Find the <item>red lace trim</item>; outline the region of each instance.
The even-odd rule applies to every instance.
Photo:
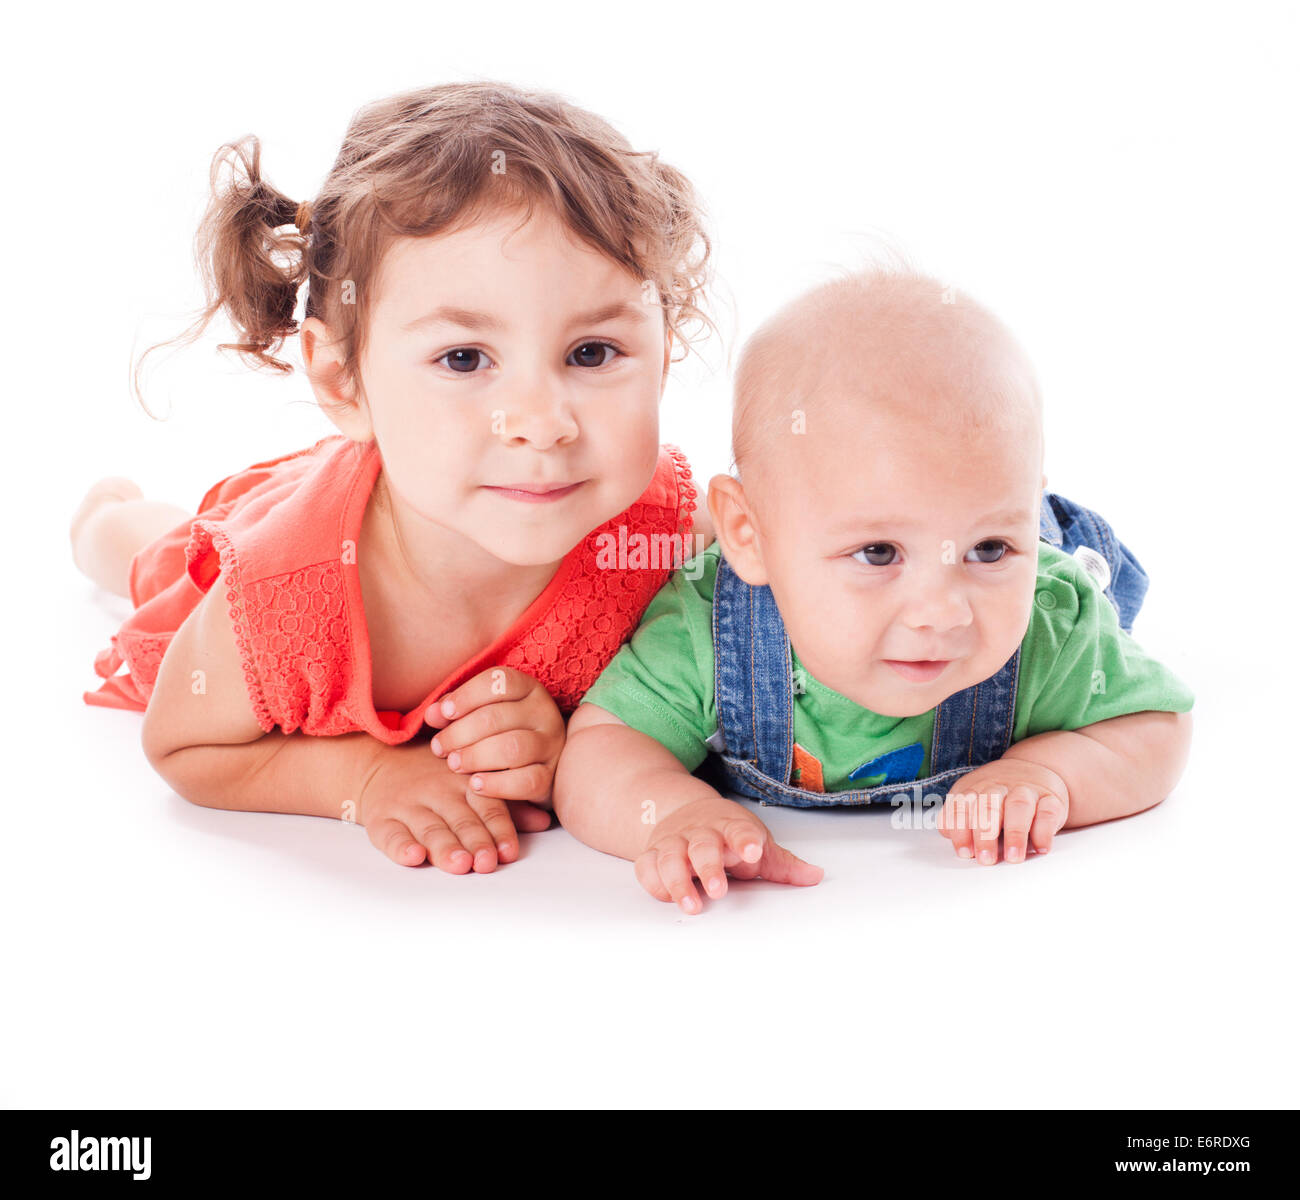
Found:
[[[269,732],[276,726],[258,676],[252,645],[253,631],[241,599],[240,570],[233,544],[225,532],[211,521],[199,520],[194,523],[186,550],[186,562],[193,561],[194,557],[209,546],[216,548],[223,575],[212,586],[227,586],[226,598],[247,691],[256,720],[265,731]]]

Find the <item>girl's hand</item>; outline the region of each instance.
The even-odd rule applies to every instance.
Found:
[[[698,877],[707,895],[717,899],[727,892],[727,873],[738,879],[762,878],[798,886],[816,885],[824,875],[822,869],[799,858],[776,843],[765,826],[745,807],[720,795],[683,804],[655,826],[644,851],[635,861],[635,873],[642,887],[659,900],[676,902],[687,914],[700,913],[702,905],[692,879]]]
[[[1069,795],[1065,782],[1057,773],[1035,762],[1015,757],[1003,757],[987,764],[958,779],[947,796],[937,825],[942,835],[950,839],[957,854],[987,864],[997,863],[1000,832],[1004,843],[1004,857],[1007,862],[1023,861],[1030,847],[1041,854],[1048,852],[1054,835],[1065,824],[1069,811]]]
[[[364,826],[372,843],[399,865],[417,867],[427,860],[447,873],[490,872],[499,864],[517,860],[520,843],[508,801],[483,796],[467,790],[465,778],[450,771],[445,763],[432,756],[423,744],[416,742],[391,746],[378,744],[358,796],[356,821]]]
[[[555,767],[565,739],[565,723],[552,697],[534,678],[509,667],[491,667],[477,675],[429,707],[425,721],[438,731],[432,742],[433,753],[444,760],[451,771],[468,778],[469,789],[477,795],[526,803],[515,807],[521,830],[532,831],[549,827],[551,817],[530,804],[549,811]]]

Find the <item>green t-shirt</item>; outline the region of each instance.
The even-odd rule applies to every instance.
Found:
[[[1071,556],[1040,540],[1035,601],[1021,653],[1013,728],[1014,742],[1046,731],[1075,729],[1118,716],[1149,710],[1190,711],[1194,700],[1189,688],[1119,627],[1116,611],[1092,576]],[[707,739],[717,731],[711,613],[720,546],[715,542],[668,580],[648,606],[638,627],[583,698],[662,743],[692,772],[709,754]],[[894,752],[920,745],[924,754],[913,778],[928,777],[935,710],[909,717],[880,716],[820,683],[802,666],[792,648],[794,741],[797,773],[820,770],[821,779],[792,777],[791,785],[829,792],[872,787],[886,781],[889,767],[851,779],[848,774]]]

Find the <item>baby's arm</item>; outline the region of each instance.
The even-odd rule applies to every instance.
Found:
[[[1070,731],[1048,731],[1016,741],[1001,757],[958,779],[945,803],[939,829],[961,855],[987,863],[997,862],[998,838],[1002,833],[1006,861],[1022,861],[1030,848],[1045,854],[1058,829],[1087,825],[1143,811],[1165,799],[1180,779],[1190,750],[1191,712],[1144,711],[1108,719]]]
[[[554,779],[554,809],[561,824],[583,843],[609,854],[633,861],[643,852],[655,825],[694,800],[722,799],[714,788],[687,772],[681,762],[660,743],[594,704],[582,703],[569,720],[566,741]]]
[[[1165,799],[1180,780],[1190,751],[1192,720],[1191,712],[1144,711],[1106,720],[1071,731],[1053,731],[1034,735],[1012,745],[1003,757],[1037,763],[1060,776],[1068,792],[1068,813],[1063,828],[1084,826],[1146,810]]]
[[[561,823],[580,840],[597,849],[635,862],[638,882],[657,899],[676,902],[687,914],[701,912],[701,903],[691,880],[697,875],[709,897],[718,898],[727,892],[726,875],[806,886],[819,882],[823,872],[775,843],[766,827],[745,806],[721,796],[715,789],[687,772],[683,764],[661,744],[597,705],[583,703],[570,719],[566,744],[556,772],[553,807]]]

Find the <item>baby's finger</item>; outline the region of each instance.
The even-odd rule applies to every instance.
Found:
[[[759,863],[769,839],[766,829],[752,821],[738,817],[727,821],[722,828],[721,832],[727,847],[735,856],[739,863],[754,867]],[[728,868],[734,864],[727,862]]]
[[[692,871],[686,852],[686,844],[684,838],[675,838],[659,848],[657,866],[659,876],[674,902],[685,912],[692,915],[702,911],[702,904],[693,883]]]
[[[1063,825],[1067,816],[1066,804],[1056,795],[1049,793],[1039,798],[1029,836],[1030,843],[1037,853],[1047,853],[1051,846],[1053,837]]]
[[[796,886],[810,886],[819,883],[824,875],[823,869],[799,858],[773,841],[770,840],[760,866],[761,877],[772,882],[784,883]]]
[[[634,862],[634,872],[639,883],[648,893],[661,902],[669,902],[671,898],[658,873],[658,851],[653,848],[642,853]]]
[[[1023,861],[1027,854],[1028,836],[1035,813],[1038,791],[1026,786],[1018,786],[1008,794],[1003,804],[1002,817],[1004,857],[1007,862]]]
[[[491,666],[433,703],[426,712],[426,721],[437,728],[486,704],[524,699],[538,681],[512,668]]]
[[[493,840],[498,862],[502,863],[515,861],[518,857],[518,835],[510,816],[509,809],[504,799],[467,792],[466,801],[484,824]],[[476,860],[476,870],[484,870],[478,865]]]
[[[977,860],[984,865],[995,864],[998,859],[998,841],[1001,828],[1002,808],[1009,789],[1002,785],[992,785],[987,792],[980,792],[977,797],[975,824],[972,830],[973,847]]]
[[[721,834],[711,828],[694,831],[689,841],[687,850],[691,865],[705,891],[710,897],[717,898],[725,894],[727,887],[722,855],[723,840]]]
[[[946,837],[950,838],[957,856],[964,858],[973,858],[972,833],[976,818],[977,794],[973,792],[952,792],[946,796],[942,821]]]
[[[533,763],[516,769],[477,772],[469,777],[466,785],[475,794],[507,800],[528,801],[535,804],[549,802],[554,771],[541,763]]]
[[[465,848],[440,815],[430,810],[423,810],[419,822],[412,820],[412,829],[419,842],[428,850],[429,861],[440,869],[452,874],[465,874],[473,868],[473,855]]]
[[[425,861],[425,847],[415,838],[406,824],[395,818],[386,818],[367,828],[367,832],[373,845],[399,865],[408,866],[418,866]]]
[[[448,768],[461,773],[506,770],[543,762],[556,753],[551,743],[536,731],[524,729],[512,729],[446,754]]]

